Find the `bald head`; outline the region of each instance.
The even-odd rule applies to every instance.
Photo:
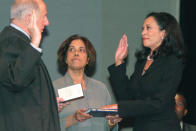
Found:
[[[49,25],[49,21],[47,17],[47,8],[45,2],[42,0],[15,0],[15,1],[11,8],[11,16],[10,14],[11,23],[12,23],[16,25],[23,29],[23,30],[29,34],[32,30],[32,24],[35,23],[34,25],[38,27],[35,28],[38,28],[40,32],[43,32],[44,28]],[[35,14],[35,15],[32,14],[36,13]]]
[[[33,9],[34,10],[38,12],[39,12],[40,9],[39,6],[40,3],[44,3],[43,0],[15,0],[15,1],[12,6],[11,9],[10,18],[11,20],[16,19],[20,19],[20,20],[24,18],[26,15],[31,13]]]

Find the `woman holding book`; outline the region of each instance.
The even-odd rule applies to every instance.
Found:
[[[61,112],[59,112],[61,127],[62,131],[68,130],[66,131],[78,131],[76,130],[85,131],[107,131],[111,128],[117,131],[117,125],[115,128],[115,124],[108,124],[108,120],[104,117],[94,117],[86,113],[87,108],[99,108],[104,105],[111,104],[111,97],[105,85],[101,82],[93,79],[87,76],[90,70],[94,65],[96,60],[96,52],[93,46],[89,40],[85,37],[77,35],[73,35],[66,39],[60,46],[58,52],[58,62],[60,71],[65,75],[53,83],[56,91],[56,93],[58,89],[65,88],[72,85],[77,84],[81,84],[84,96],[84,97],[76,99],[70,101],[70,105],[63,108]]]

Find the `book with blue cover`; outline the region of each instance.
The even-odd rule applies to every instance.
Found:
[[[114,115],[118,114],[118,110],[116,109],[100,109],[94,108],[90,108],[86,110],[88,111],[84,112],[91,115],[94,117],[104,117],[108,115]]]

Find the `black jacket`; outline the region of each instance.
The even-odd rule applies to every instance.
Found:
[[[174,98],[176,91],[181,79],[183,68],[182,61],[174,56],[163,56],[159,55],[152,64],[143,76],[141,75],[145,64],[146,60],[141,60],[136,62],[135,68],[134,72],[129,79],[126,75],[126,65],[125,63],[116,67],[113,65],[108,68],[110,74],[110,78],[112,86],[117,97],[118,104],[119,108],[119,115],[122,117],[135,117],[134,131],[180,131],[179,122],[177,119],[174,109],[175,102]]]
[[[56,99],[51,81],[46,68],[41,58],[41,53],[36,50],[30,45],[30,41],[26,35],[21,32],[10,26],[2,31],[0,35],[0,131],[59,131],[60,129],[59,123],[57,106]]]

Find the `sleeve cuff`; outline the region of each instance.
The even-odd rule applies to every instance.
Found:
[[[29,44],[35,49],[41,53],[42,51],[42,49],[37,47],[31,43]]]
[[[124,76],[122,75],[126,74],[126,64],[124,63],[122,64],[118,65],[120,66],[115,66],[115,64],[110,65],[108,68],[109,73],[111,77],[114,76],[119,76],[117,75]]]

